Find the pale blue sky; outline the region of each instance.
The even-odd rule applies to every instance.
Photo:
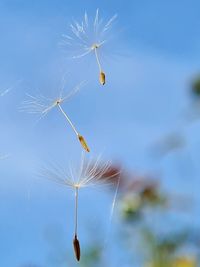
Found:
[[[157,139],[177,128],[180,116],[190,103],[188,92],[191,79],[199,70],[200,48],[200,32],[199,1],[174,0],[162,1],[76,1],[23,1],[0,0],[0,90],[14,85],[12,90],[0,99],[0,154],[10,154],[8,158],[0,163],[0,210],[1,214],[0,231],[1,244],[0,249],[0,265],[6,267],[17,267],[28,262],[34,262],[47,267],[49,246],[44,237],[44,230],[55,225],[66,233],[62,244],[71,252],[71,232],[66,228],[66,220],[71,228],[73,218],[67,219],[67,214],[72,213],[73,197],[63,189],[44,181],[35,180],[35,174],[41,165],[55,160],[59,162],[68,164],[69,159],[78,162],[81,152],[80,147],[71,130],[55,110],[36,125],[37,117],[18,111],[20,105],[25,98],[25,93],[33,94],[39,92],[47,94],[59,85],[63,72],[70,72],[71,76],[69,85],[73,86],[87,76],[88,84],[64,107],[86,137],[95,156],[103,152],[104,158],[119,161],[131,170],[142,174],[150,171],[161,173],[164,186],[174,192],[180,192],[197,195],[199,184],[198,175],[200,171],[198,166],[199,150],[199,122],[184,130],[184,135],[187,139],[187,150],[192,158],[195,169],[191,175],[187,152],[182,155],[176,154],[161,162],[152,159],[148,149]],[[113,32],[118,41],[113,44],[113,50],[119,52],[108,54],[105,59],[105,67],[108,74],[108,83],[103,88],[98,84],[95,76],[97,71],[95,63],[87,59],[79,63],[66,60],[58,45],[62,34],[67,32],[68,26],[72,18],[80,19],[86,10],[90,16],[94,16],[96,8],[99,8],[101,17],[108,18],[117,12],[118,18]],[[83,221],[88,223],[96,222],[102,217],[102,225],[106,225],[107,211],[105,216],[98,216],[99,212],[111,204],[106,193],[95,201],[95,205],[90,209],[99,211],[88,221],[87,209],[82,208]],[[88,231],[83,224],[81,231],[82,239],[90,240]],[[195,209],[186,220],[200,222]],[[83,198],[83,206],[91,202],[93,197],[92,192],[88,199]],[[186,170],[182,167],[186,165]]]

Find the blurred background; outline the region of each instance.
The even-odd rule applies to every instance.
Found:
[[[200,234],[199,230],[200,216],[199,178],[200,172],[199,162],[200,152],[200,20],[199,14],[200,2],[196,0],[169,1],[115,1],[45,0],[41,1],[9,0],[0,0],[0,7],[0,184],[0,265],[4,267],[40,267],[87,266],[189,267],[200,266]],[[39,122],[37,116],[20,112],[20,107],[27,94],[43,94],[47,96],[59,88],[63,74],[67,72],[70,77],[66,84],[67,91],[83,80],[87,80],[87,84],[63,107],[88,142],[93,157],[102,153],[102,161],[112,160],[111,173],[122,171],[118,193],[113,214],[112,208],[117,179],[113,181],[115,186],[83,189],[80,193],[79,222],[79,238],[81,242],[82,254],[80,264],[75,261],[72,244],[74,221],[74,192],[44,179],[38,179],[38,169],[49,162],[57,162],[67,167],[71,162],[74,166],[80,161],[81,148],[74,135],[60,114],[55,109]],[[98,70],[94,58],[84,58],[80,60],[69,60],[59,45],[63,34],[68,32],[70,22],[74,19],[81,20],[86,10],[90,18],[94,18],[97,7],[101,16],[107,20],[117,12],[118,18],[111,32],[114,37],[108,45],[107,53],[101,57],[107,76],[107,83],[103,87],[97,82]]]

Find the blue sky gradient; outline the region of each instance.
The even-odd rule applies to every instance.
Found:
[[[183,153],[177,152],[161,161],[152,158],[150,149],[156,141],[172,131],[180,129],[182,116],[190,106],[189,88],[193,76],[200,71],[200,19],[199,14],[200,2],[195,0],[142,1],[76,1],[50,1],[0,0],[0,92],[8,87],[13,86],[9,93],[0,98],[0,155],[9,154],[8,158],[0,161],[0,211],[1,215],[0,228],[0,265],[6,267],[20,267],[29,262],[49,267],[54,266],[61,267],[66,265],[49,262],[49,252],[56,258],[57,252],[52,243],[56,243],[62,252],[67,248],[72,253],[71,243],[73,220],[69,215],[73,213],[73,193],[47,181],[36,179],[38,168],[49,162],[55,161],[68,165],[69,161],[77,163],[81,155],[81,148],[70,128],[55,109],[37,124],[37,117],[18,111],[27,93],[36,94],[40,92],[48,96],[49,92],[55,91],[60,85],[62,75],[66,72],[70,73],[69,89],[86,78],[89,83],[63,107],[69,113],[82,133],[86,136],[94,156],[102,153],[105,160],[111,159],[140,174],[152,172],[161,174],[163,187],[172,192],[186,193],[199,201],[198,193],[199,183],[199,122],[183,128],[182,133],[187,142]],[[112,34],[117,37],[115,42],[111,43],[105,58],[104,64],[108,78],[106,85],[102,88],[97,82],[98,70],[94,60],[90,58],[77,61],[68,61],[59,46],[62,34],[68,32],[69,24],[73,18],[80,20],[86,10],[93,18],[98,7],[101,16],[107,19],[117,12],[118,18]],[[91,224],[95,231],[100,223],[104,237],[108,226],[109,209],[113,197],[103,190],[96,192],[83,192],[80,215],[83,221],[80,231],[83,243],[90,242]],[[186,223],[199,224],[199,208],[194,208],[189,215],[183,217]],[[56,230],[61,239],[48,239],[48,232]],[[67,264],[76,265],[70,252]],[[90,205],[90,209],[84,208]]]

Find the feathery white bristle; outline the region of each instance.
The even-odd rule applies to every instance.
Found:
[[[105,24],[104,20],[99,17],[99,9],[97,9],[96,12],[95,16],[93,20],[88,18],[87,12],[85,12],[84,16],[82,21],[78,22],[79,21],[73,21],[70,25],[70,29],[71,33],[69,34],[63,34],[62,36],[63,38],[60,44],[64,49],[67,53],[66,49],[69,49],[69,53],[71,58],[77,59],[85,56],[91,53],[93,49],[92,48],[93,44],[101,44],[101,46],[105,44],[108,36],[107,35],[111,29],[113,23],[117,17],[117,15],[112,16]]]
[[[20,111],[29,113],[34,114],[38,114],[42,116],[42,117],[49,113],[53,108],[57,106],[57,102],[62,103],[71,99],[80,89],[87,82],[83,81],[77,85],[69,92],[65,94],[63,93],[64,89],[64,85],[65,81],[63,77],[62,83],[63,83],[57,94],[56,98],[52,98],[46,97],[40,94],[35,96],[29,94],[25,94],[27,95],[27,100],[23,101],[20,107],[19,108]]]
[[[69,171],[67,171],[61,167],[59,166],[51,166],[50,168],[46,169],[45,169],[41,172],[41,176],[42,176],[59,184],[67,186],[72,188],[76,188],[76,187],[80,188],[97,185],[104,184],[105,184],[114,176],[118,175],[119,174],[115,174],[109,177],[105,176],[110,167],[111,166],[109,162],[103,163],[101,161],[101,156],[98,157],[95,161],[95,163],[91,158],[87,163],[84,156],[82,156],[79,167],[75,169],[70,166]]]

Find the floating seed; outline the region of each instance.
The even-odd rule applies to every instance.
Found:
[[[78,262],[80,259],[80,246],[79,239],[78,241],[76,234],[73,241],[73,244],[75,256]]]
[[[83,148],[88,152],[90,152],[90,150],[83,136],[82,136],[78,134],[78,138]]]
[[[102,85],[106,84],[105,83],[105,73],[101,71],[99,76],[99,80]]]

